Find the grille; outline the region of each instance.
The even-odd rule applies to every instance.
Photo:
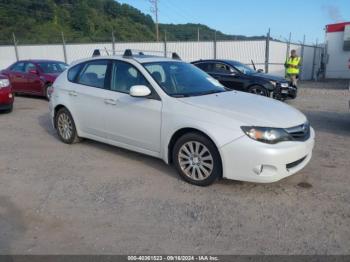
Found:
[[[289,134],[295,141],[305,141],[309,139],[310,135],[310,125],[307,121],[307,123],[294,127],[289,128],[285,129]]]
[[[306,156],[294,162],[290,163],[286,165],[287,170],[291,169],[297,166],[303,162],[306,158]]]

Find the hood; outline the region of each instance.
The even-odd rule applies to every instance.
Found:
[[[2,74],[1,73],[3,72],[0,71],[0,79],[8,79],[8,77]]]
[[[270,74],[262,73],[255,73],[250,76],[252,76],[267,80],[270,80],[278,82],[288,82],[288,80],[287,80],[283,77]]]
[[[240,122],[245,125],[254,126],[259,126],[283,128],[287,128],[303,124],[307,121],[306,117],[298,110],[284,103],[273,99],[247,93],[232,91],[209,95],[181,98],[180,101],[193,106],[219,114]]]

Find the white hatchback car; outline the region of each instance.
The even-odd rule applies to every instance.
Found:
[[[194,66],[179,60],[138,54],[134,56],[128,49],[123,56],[96,57],[77,62],[59,76],[54,83],[50,103],[51,116],[59,137],[64,143],[71,144],[82,138],[92,139],[163,159],[168,164],[173,163],[183,179],[195,185],[205,186],[222,177],[229,179],[265,183],[277,181],[293,174],[304,168],[311,159],[315,135],[306,118],[301,112],[279,101],[251,94],[227,90],[213,78]]]

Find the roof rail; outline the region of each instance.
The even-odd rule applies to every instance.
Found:
[[[126,49],[123,55],[124,58],[129,58],[133,56],[131,49]]]
[[[172,55],[172,59],[179,60],[181,60],[180,56],[175,52],[173,52]]]
[[[100,50],[99,49],[95,49],[93,52],[92,57],[102,56],[101,55]]]

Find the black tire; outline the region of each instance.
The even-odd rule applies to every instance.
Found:
[[[211,140],[204,136],[199,133],[192,132],[184,135],[177,140],[173,148],[172,157],[174,165],[182,179],[189,183],[199,186],[208,186],[215,182],[218,179],[222,177],[222,167],[220,155],[215,144]],[[185,148],[190,150],[191,144],[196,148],[192,148],[195,153],[196,150],[201,153],[207,150],[210,153],[196,154],[192,155],[192,157],[186,152]],[[207,167],[212,165],[212,168]],[[183,157],[185,152],[186,156]],[[208,159],[211,157],[211,160]],[[197,150],[198,144],[199,146]]]
[[[65,108],[61,108],[56,114],[55,119],[55,125],[57,132],[58,135],[62,142],[66,143],[67,144],[73,144],[79,142],[80,142],[80,138],[78,136],[73,118],[70,112]],[[69,128],[70,132],[67,132]]]
[[[265,87],[258,85],[254,85],[248,88],[248,92],[254,94],[262,96],[269,97],[269,92]]]
[[[50,101],[49,88],[50,88],[52,84],[46,84],[44,88],[44,93],[45,91],[44,96],[47,101]]]
[[[12,103],[7,111],[7,113],[11,113],[13,110],[13,105]]]

